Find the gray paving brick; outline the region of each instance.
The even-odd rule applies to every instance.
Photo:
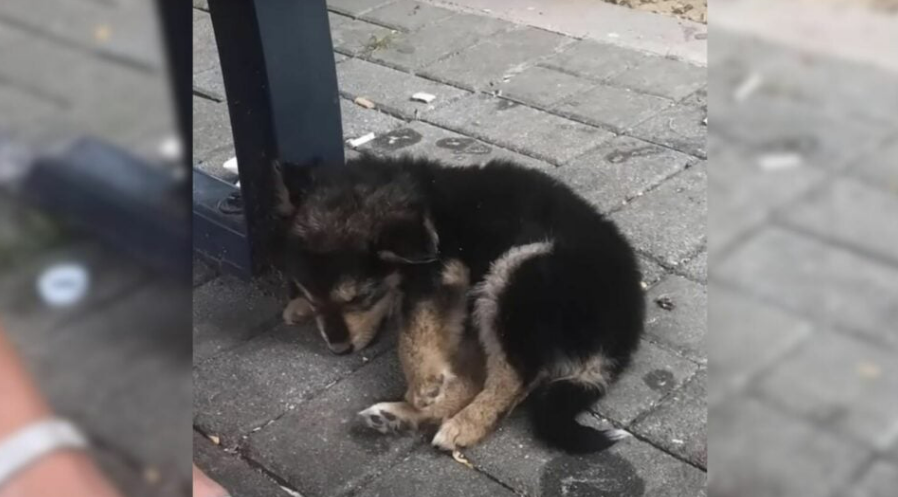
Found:
[[[249,497],[270,497],[277,496],[286,497],[290,494],[266,475],[257,469],[253,468],[236,454],[226,452],[223,447],[218,446],[201,434],[193,432],[193,460],[197,466],[218,483],[222,485],[232,495],[237,495]]]
[[[891,393],[898,391],[898,368],[892,352],[838,334],[816,331],[814,338],[804,343],[796,353],[790,354],[789,360],[779,363],[763,376],[756,388],[764,396],[789,410],[873,447],[887,448],[896,438],[894,431],[895,421],[898,417],[898,408]]]
[[[879,144],[888,136],[889,131],[883,127],[858,120],[848,120],[829,114],[824,110],[785,98],[756,95],[749,101],[734,107],[727,114],[727,119],[713,124],[714,132],[726,137],[732,142],[754,153],[792,152],[801,154],[805,163],[829,169],[842,168]]]
[[[214,102],[200,97],[193,97],[193,154],[194,160],[203,160],[213,152],[226,147],[232,147],[233,139],[228,111],[226,104]]]
[[[153,467],[159,474],[159,480],[149,481],[143,472],[148,468],[137,468],[133,462],[125,462],[129,455],[105,448],[92,447],[89,454],[97,464],[101,471],[122,494],[135,497],[152,497],[185,496],[189,494],[190,483],[188,478],[180,478],[168,472],[162,473],[159,468]]]
[[[532,66],[519,73],[512,75],[507,81],[503,79],[497,86],[502,96],[528,104],[543,108],[548,108],[567,97],[578,94],[595,86],[595,82],[559,71],[539,66]]]
[[[641,59],[635,66],[613,76],[609,79],[609,83],[619,86],[676,100],[684,98],[697,90],[707,82],[707,69],[677,60],[653,56],[648,56]]]
[[[707,85],[706,85],[691,94],[680,102],[685,105],[707,109],[708,103]]]
[[[206,262],[194,255],[193,260],[192,282],[194,287],[199,286],[211,280],[217,275],[215,270]]]
[[[222,276],[195,289],[193,296],[193,340],[194,360],[197,364],[223,351],[246,341],[278,323],[284,303],[263,294],[249,285],[233,277]]]
[[[405,69],[418,69],[431,64],[446,56],[460,51],[475,44],[480,40],[496,33],[514,28],[514,24],[488,17],[459,13],[412,33],[401,33],[391,37],[374,50],[367,54],[371,59]]]
[[[607,212],[618,209],[628,202],[655,186],[693,162],[694,158],[684,154],[630,137],[620,136],[608,141],[558,168],[556,175],[572,187],[603,212]]]
[[[858,176],[877,186],[885,186],[892,191],[898,191],[898,169],[894,167],[895,162],[898,157],[898,135],[892,137],[881,146],[875,148],[860,158],[856,163],[851,166],[851,171]]]
[[[448,455],[427,447],[414,452],[404,461],[391,469],[358,494],[363,497],[393,497],[398,495],[419,496],[472,497],[511,497],[516,494],[482,474],[467,468],[456,462]]]
[[[705,250],[688,262],[683,265],[680,269],[681,273],[691,279],[702,282],[707,282],[708,274],[708,252]]]
[[[355,56],[368,53],[381,44],[387,43],[397,35],[396,31],[384,27],[334,14],[328,14],[332,43],[335,51]]]
[[[699,369],[695,364],[675,354],[644,340],[631,365],[610,389],[606,396],[592,409],[604,417],[625,426],[629,425],[638,416],[645,413],[664,397],[680,387]]]
[[[411,0],[398,0],[370,11],[360,17],[363,19],[372,21],[385,26],[404,31],[415,31],[425,26],[439,21],[454,15],[454,11]]]
[[[826,185],[823,189],[814,191],[799,203],[784,209],[783,216],[788,224],[842,244],[853,247],[898,264],[898,253],[895,249],[898,244],[898,223],[893,222],[898,209],[898,195],[850,179],[840,178]]]
[[[844,486],[867,454],[864,449],[828,433],[813,429],[810,425],[778,412],[754,399],[739,399],[711,407],[709,414],[708,436],[715,477],[709,481],[709,495],[744,495],[747,491],[752,495],[830,495],[830,490]]]
[[[233,144],[229,144],[224,147],[216,149],[201,156],[194,156],[194,168],[198,169],[214,177],[233,184],[238,180],[238,175],[231,171],[224,169],[223,164],[228,160],[236,156],[236,153]]]
[[[642,281],[646,288],[658,282],[666,273],[663,267],[646,257],[638,254],[639,267],[642,274]]]
[[[361,352],[347,357],[338,357],[329,352],[319,333],[310,325],[299,327],[282,325],[269,332],[258,336],[241,346],[217,355],[194,369],[195,407],[195,423],[206,433],[221,436],[222,442],[232,446],[238,437],[295,408],[324,387],[348,375],[392,343],[392,333],[381,336],[376,344]]]
[[[68,2],[64,0],[49,0],[38,3],[34,3],[27,0],[6,0],[0,7],[0,18],[16,25],[23,26],[41,33],[82,45],[90,46],[96,44],[95,33],[96,29],[109,23],[114,14],[114,9],[89,2]]]
[[[609,127],[617,132],[625,131],[642,122],[670,106],[672,102],[664,98],[637,92],[623,88],[598,84],[592,89],[573,96],[554,106],[553,110],[560,114],[595,125]]]
[[[630,202],[627,207],[612,216],[636,247],[646,251],[670,266],[676,266],[693,256],[706,240],[705,228],[707,204],[705,196],[706,186],[706,169],[704,164],[699,164],[668,180],[650,192]]]
[[[217,101],[222,102],[226,101],[226,95],[224,87],[223,78],[220,66],[217,66],[210,69],[194,73],[192,82],[194,90],[199,92],[208,97]]]
[[[779,228],[766,228],[716,266],[715,274],[723,280],[732,282],[763,298],[772,300],[787,308],[818,321],[853,330],[880,342],[898,345],[898,336],[892,331],[896,316],[896,309],[892,297],[898,290],[898,270],[845,251]]]
[[[893,494],[898,485],[898,466],[884,461],[878,461],[872,465],[857,484],[855,484],[848,494],[849,497],[887,497]]]
[[[395,354],[385,354],[361,370],[335,385],[314,399],[298,407],[262,430],[250,435],[247,445],[249,456],[284,479],[307,497],[338,495],[361,486],[403,458],[420,440],[415,436],[386,436],[364,426],[357,418],[357,412],[377,402],[401,398],[404,390],[404,383]],[[308,381],[300,377],[294,381]],[[330,360],[346,360],[341,357]]]
[[[344,140],[348,139],[357,138],[373,132],[377,135],[382,134],[405,124],[404,122],[374,109],[366,109],[357,105],[350,101],[341,98],[340,105]]]
[[[210,15],[206,12],[194,9],[192,13],[193,15],[193,29],[192,33],[193,41],[192,45],[193,49],[193,73],[195,74],[212,69],[219,66],[218,53]]]
[[[378,108],[411,120],[419,115],[447,105],[468,93],[453,87],[441,84],[392,69],[358,59],[353,59],[337,66],[337,71],[341,94],[350,98],[364,97],[376,104]],[[429,104],[412,101],[411,96],[418,92],[434,94],[437,98]]]
[[[504,422],[498,430],[481,444],[465,453],[475,466],[525,495],[558,497],[568,495],[638,495],[656,497],[694,497],[705,485],[706,475],[697,469],[664,453],[648,444],[632,439],[619,443],[607,451],[586,456],[572,456],[548,449],[534,441],[525,417],[519,411]]]
[[[422,73],[429,77],[472,89],[488,89],[500,82],[504,76],[519,70],[523,64],[533,63],[540,58],[553,53],[572,39],[561,35],[533,28],[526,27],[490,36],[481,42],[437,63],[427,66]]]
[[[703,468],[707,468],[708,460],[706,435],[707,413],[707,370],[702,370],[683,387],[664,400],[651,412],[636,423],[632,430],[668,451]]]
[[[381,6],[389,3],[394,0],[327,0],[328,9],[343,13],[349,15],[356,16]]]
[[[707,116],[707,111],[701,108],[678,105],[664,110],[634,128],[632,132],[634,136],[703,158],[707,158],[706,143],[707,126],[702,123]]]
[[[377,154],[388,155],[408,153],[414,155],[440,160],[451,166],[468,166],[486,163],[495,159],[510,160],[525,166],[552,172],[556,168],[544,162],[491,145],[486,144],[478,140],[421,122],[417,121],[382,135],[361,148]]]
[[[638,52],[589,40],[582,40],[572,45],[561,53],[541,62],[540,65],[560,70],[565,72],[599,81],[604,81],[637,65],[648,56]]]
[[[712,282],[710,289],[711,304],[708,310],[708,326],[711,332],[708,338],[709,369],[712,380],[710,391],[711,402],[715,403],[735,393],[747,384],[750,379],[772,364],[799,343],[811,335],[812,327],[809,322],[794,315],[756,300],[747,295]]]
[[[426,115],[424,119],[436,124],[531,156],[558,164],[577,156],[612,137],[609,132],[549,114],[509,101],[482,95],[472,95],[434,113]]]
[[[197,9],[207,10],[208,12],[208,0],[193,0],[193,7]]]
[[[701,363],[707,363],[706,339],[707,329],[707,290],[705,286],[677,275],[671,275],[648,292],[646,331],[648,339],[657,342]],[[667,310],[657,303],[658,299],[670,300],[674,307]]]
[[[0,128],[9,131],[13,131],[22,126],[26,126],[36,120],[50,116],[61,111],[63,107],[51,100],[36,96],[22,89],[12,86],[0,84]]]

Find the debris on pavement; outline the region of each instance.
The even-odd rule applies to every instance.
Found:
[[[347,143],[353,148],[357,148],[375,139],[375,134],[372,132],[357,138],[348,140]]]
[[[224,162],[222,167],[226,170],[236,173],[238,172],[238,168],[237,159],[236,157],[231,157],[231,158]]]
[[[208,435],[208,439],[213,443],[216,445],[220,445],[220,437],[216,435]]]
[[[792,168],[800,166],[803,162],[803,158],[800,154],[793,152],[777,152],[762,155],[758,159],[758,164],[764,171],[772,171]]]
[[[868,380],[873,380],[877,379],[881,376],[882,372],[880,367],[873,363],[867,362],[863,362],[858,365],[858,375],[862,378]]]
[[[733,98],[736,102],[742,102],[747,99],[760,88],[764,81],[764,80],[760,73],[755,72],[749,75],[734,91]]]
[[[672,299],[667,296],[662,296],[655,299],[656,305],[662,309],[669,311],[674,309],[676,306]]]
[[[354,99],[354,103],[362,107],[367,109],[371,109],[375,108],[375,104],[370,100],[364,97],[358,97]]]
[[[89,273],[85,267],[76,263],[65,263],[51,266],[40,275],[38,282],[38,292],[44,302],[52,307],[67,307],[75,304],[81,300],[85,295],[89,286]]]
[[[429,104],[436,99],[436,96],[428,93],[423,92],[419,92],[412,95],[411,100],[425,103]]]
[[[473,465],[459,450],[454,450],[452,453],[452,458],[457,462],[471,469],[475,469]]]

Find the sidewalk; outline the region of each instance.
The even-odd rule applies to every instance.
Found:
[[[376,133],[364,148],[378,154],[417,153],[462,166],[506,156],[561,178],[619,223],[639,249],[645,272],[649,306],[648,333],[634,366],[585,422],[621,426],[636,436],[597,457],[573,457],[545,449],[534,440],[519,415],[511,417],[481,445],[465,452],[476,469],[469,469],[432,450],[422,437],[384,437],[357,424],[354,414],[374,402],[400,397],[403,385],[393,347],[395,337],[386,336],[362,353],[347,357],[331,356],[315,331],[280,325],[282,301],[198,264],[194,278],[194,332],[195,458],[239,496],[271,496],[297,492],[306,497],[351,494],[369,496],[633,495],[694,497],[705,493],[707,453],[705,439],[707,371],[705,308],[706,304],[705,161],[706,72],[704,68],[590,40],[583,40],[482,15],[458,12],[408,0],[332,0],[330,22],[337,58],[346,139]],[[232,180],[220,164],[234,155],[209,16],[201,7],[194,11],[195,54],[194,155],[198,168]],[[412,94],[423,91],[437,96],[430,106],[409,101]],[[664,295],[676,304],[665,311],[653,302]],[[361,96],[375,103],[371,111],[352,103]]]

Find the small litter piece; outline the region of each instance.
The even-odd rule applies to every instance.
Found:
[[[858,365],[858,374],[861,378],[869,380],[874,380],[880,377],[882,373],[881,368],[877,365],[873,363],[867,362],[863,362]]]
[[[224,162],[223,167],[226,170],[236,173],[238,172],[238,167],[237,158],[233,157]]]
[[[89,273],[85,267],[76,263],[67,263],[51,266],[40,275],[37,286],[39,294],[45,303],[52,307],[67,307],[75,304],[84,297],[89,286]]]
[[[645,281],[642,281],[641,284],[641,286],[643,290],[647,290],[649,286],[648,285]]]
[[[655,300],[656,305],[662,309],[669,311],[675,309],[675,304],[671,298],[666,296],[663,296],[656,299]]]
[[[147,483],[154,484],[158,483],[160,481],[161,477],[159,470],[153,467],[146,467],[143,472],[144,479]]]
[[[208,437],[210,441],[214,443],[216,445],[220,445],[220,437],[219,437],[216,435],[209,435]]]
[[[297,491],[289,488],[282,485],[279,485],[282,490],[288,494],[294,497],[302,497],[300,493]]]
[[[681,445],[685,443],[683,440],[677,439],[672,439],[671,442],[678,445]]]
[[[94,39],[98,42],[104,42],[108,41],[111,36],[111,29],[108,25],[102,24],[95,27],[94,32]]]
[[[375,104],[371,101],[368,99],[364,97],[358,97],[354,99],[354,103],[362,107],[367,109],[371,109],[375,108]]]
[[[412,100],[429,104],[436,99],[436,96],[428,93],[422,92],[414,93],[411,98]]]
[[[455,450],[452,452],[452,456],[455,461],[465,466],[470,469],[474,469],[473,465],[459,450]]]
[[[735,89],[733,96],[734,100],[738,102],[742,102],[752,95],[763,83],[763,77],[758,73],[753,73],[748,77]]]
[[[803,159],[800,154],[792,152],[782,152],[778,153],[771,153],[760,156],[758,160],[758,164],[764,171],[772,171],[793,168],[802,165]]]
[[[353,148],[357,148],[375,139],[375,134],[372,132],[357,138],[348,140],[348,144]]]

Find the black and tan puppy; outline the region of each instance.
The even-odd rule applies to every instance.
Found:
[[[451,168],[429,160],[409,158],[389,159],[366,156],[342,166],[316,168],[306,183],[290,179],[294,168],[286,167],[283,212],[288,215],[287,272],[300,293],[285,313],[313,312],[322,335],[334,352],[345,352],[367,346],[385,319],[397,309],[401,318],[400,347],[404,336],[427,336],[420,328],[433,325],[437,335],[452,337],[453,322],[439,320],[453,316],[452,306],[445,305],[446,275],[456,261],[466,268],[471,289],[466,312],[475,341],[486,357],[483,386],[470,401],[443,420],[432,444],[447,450],[469,446],[481,440],[510,409],[530,394],[535,431],[548,443],[573,452],[601,451],[623,435],[619,430],[598,431],[579,424],[574,418],[593,404],[630,361],[643,330],[644,302],[635,253],[615,226],[569,188],[545,174],[504,161],[493,161],[481,167]],[[436,391],[451,390],[456,371],[450,366],[439,382],[440,374],[423,374],[423,384],[437,383]],[[417,407],[410,396],[404,406]],[[404,412],[388,412],[397,418]]]

